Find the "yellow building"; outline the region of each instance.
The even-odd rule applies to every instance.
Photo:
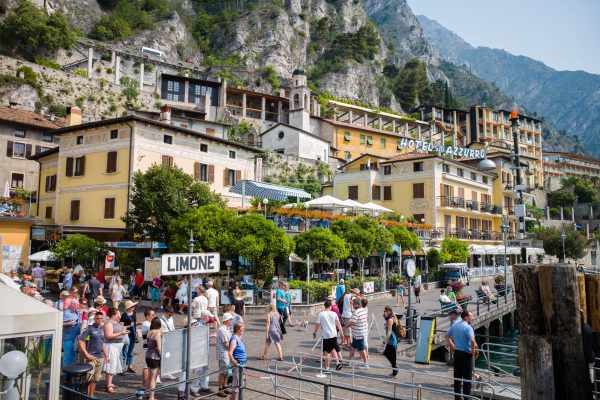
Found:
[[[551,191],[561,189],[561,180],[571,176],[596,180],[600,179],[600,160],[595,158],[578,155],[562,152],[544,152],[544,187]]]
[[[30,253],[31,226],[44,221],[40,219],[32,217],[16,217],[0,217],[0,250],[1,248],[0,257],[1,272],[6,272],[17,269],[20,263],[26,266],[29,266],[28,256]]]
[[[448,236],[456,237],[477,244],[501,244],[502,238],[501,229],[503,206],[494,196],[495,182],[499,179],[495,173],[481,172],[474,166],[461,162],[431,154],[411,153],[387,159],[371,155],[365,155],[345,165],[341,171],[333,178],[333,184],[325,189],[325,193],[341,199],[352,199],[362,203],[370,201],[432,226],[432,231],[422,235],[422,239],[429,239],[434,243]]]
[[[241,179],[253,179],[255,170],[255,155],[260,151],[252,147],[231,142],[221,138],[157,121],[132,115],[124,117],[72,126],[52,131],[60,140],[60,147],[32,157],[40,162],[40,191],[37,214],[46,219],[46,223],[61,225],[65,233],[80,232],[93,235],[102,240],[119,240],[126,229],[121,217],[130,205],[129,200],[133,172],[146,170],[153,164],[177,166],[207,185],[228,201],[230,206],[235,207],[241,205],[241,196],[229,192],[229,188]]]

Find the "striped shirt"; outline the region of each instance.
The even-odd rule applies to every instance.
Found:
[[[351,317],[351,321],[353,322],[352,329],[352,337],[355,339],[362,339],[366,337],[368,332],[367,313],[365,309],[361,307],[354,310]]]
[[[232,334],[229,330],[227,326],[221,325],[217,331],[216,344],[216,356],[217,360],[229,360],[228,352],[228,348],[225,347],[225,343],[228,345]]]

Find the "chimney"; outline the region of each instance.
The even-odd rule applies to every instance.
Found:
[[[80,125],[82,122],[82,110],[77,106],[69,106],[71,107],[67,107],[67,111],[66,124],[68,126]]]
[[[167,124],[171,124],[171,107],[167,105],[163,105],[160,110],[160,114],[159,121]]]

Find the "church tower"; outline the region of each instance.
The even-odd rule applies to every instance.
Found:
[[[293,86],[290,92],[290,100],[289,123],[290,125],[302,130],[310,132],[310,114],[311,92],[307,85],[307,77],[304,69],[299,68],[294,70],[292,78],[293,82]]]

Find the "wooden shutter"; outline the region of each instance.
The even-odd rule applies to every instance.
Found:
[[[464,200],[464,188],[458,188],[458,196],[459,198],[463,198]]]
[[[35,148],[35,154],[37,154],[41,153],[42,149],[42,146],[38,145],[36,145]]]
[[[349,186],[348,189],[348,198],[352,200],[357,200],[358,198],[358,186]]]
[[[214,165],[208,165],[208,183],[214,183],[215,168]]]
[[[171,156],[163,155],[162,158],[162,165],[165,166],[172,166],[172,158]]]
[[[206,134],[210,136],[215,136],[215,130],[211,128],[206,128]]]
[[[49,190],[50,186],[50,176],[46,176],[45,181],[45,191],[47,192],[51,191]]]
[[[413,198],[424,198],[424,183],[414,183],[413,186]]]
[[[45,210],[45,218],[48,219],[52,218],[52,208],[51,206],[47,206]]]
[[[50,188],[53,193],[56,189],[57,175],[52,175],[50,181]]]
[[[80,176],[83,176],[85,173],[85,156],[81,156],[80,159],[81,159],[80,164]]]
[[[200,179],[200,164],[199,162],[195,162],[194,165],[194,177],[195,181],[199,181]]]
[[[13,155],[13,141],[7,141],[7,157],[12,157]]]
[[[373,185],[372,188],[372,199],[375,200],[381,200],[381,186],[375,185]]]
[[[228,177],[229,169],[227,168],[226,167],[223,171],[223,186],[228,186]]]
[[[240,170],[236,170],[235,173],[235,179],[234,184],[235,184],[240,181],[241,181],[242,177],[242,171]]]
[[[392,200],[392,186],[384,186],[384,200]]]
[[[31,144],[27,144],[26,147],[26,158],[31,156],[32,154],[32,146]]]
[[[66,176],[68,177],[72,177],[73,175],[73,167],[74,159],[71,157],[67,157],[66,160]]]
[[[107,159],[106,172],[109,173],[113,173],[117,171],[117,151],[107,152]]]
[[[115,198],[105,198],[105,207],[104,218],[106,219],[110,219],[114,218],[115,212]]]
[[[80,200],[72,200],[71,202],[71,206],[70,219],[74,221],[77,220],[79,220]]]

